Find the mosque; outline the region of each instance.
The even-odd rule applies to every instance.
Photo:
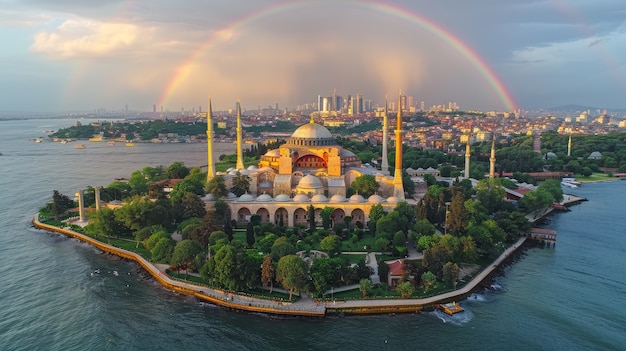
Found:
[[[341,147],[336,141],[328,129],[313,120],[297,128],[286,142],[277,149],[270,150],[261,157],[258,166],[250,166],[244,169],[242,146],[241,107],[238,101],[236,126],[237,160],[236,167],[228,170],[224,176],[228,188],[238,173],[248,177],[250,183],[249,192],[238,197],[231,193],[225,200],[230,209],[231,218],[240,223],[246,223],[252,214],[258,214],[263,222],[282,223],[287,226],[308,225],[307,213],[310,206],[314,206],[316,222],[321,223],[320,211],[325,207],[333,208],[332,219],[334,223],[344,223],[344,217],[350,216],[352,225],[362,227],[369,221],[369,213],[372,205],[379,204],[387,211],[393,210],[398,202],[406,200],[402,183],[402,112],[398,111],[396,135],[396,159],[394,176],[389,176],[387,154],[387,110],[383,116],[383,139],[382,170],[363,164],[354,153]],[[345,198],[354,179],[365,174],[373,175],[380,185],[378,193],[366,198],[358,194]],[[213,135],[211,118],[212,112],[210,97],[207,116],[208,171],[207,176],[209,180],[216,176],[212,152],[212,143]],[[212,194],[204,198],[208,202],[216,201]]]

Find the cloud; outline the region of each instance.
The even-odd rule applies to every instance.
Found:
[[[150,35],[150,31],[145,31],[133,24],[125,23],[113,23],[101,22],[90,19],[68,19],[52,31],[41,31],[34,36],[34,41],[31,47],[31,51],[55,57],[64,58],[98,56],[105,56],[120,52],[139,44]]]

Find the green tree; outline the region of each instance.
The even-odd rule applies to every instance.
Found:
[[[253,247],[255,242],[254,229],[252,222],[248,222],[247,224],[246,231],[246,241],[248,245],[249,249]]]
[[[364,174],[358,177],[352,182],[351,187],[355,192],[361,195],[366,198],[372,195],[377,192],[380,186],[373,175]]]
[[[487,178],[479,181],[476,186],[477,195],[478,199],[482,205],[486,208],[487,212],[491,214],[496,211],[500,208],[501,204],[504,200],[505,195],[505,191],[504,187],[502,187],[498,178]]]
[[[455,263],[451,262],[447,262],[443,267],[443,279],[448,285],[454,287],[452,288],[456,288],[456,284],[459,278],[460,271],[459,266]]]
[[[308,266],[302,259],[295,255],[290,255],[282,257],[278,262],[278,265],[276,273],[276,278],[279,283],[281,283],[284,288],[290,291],[289,299],[291,300],[294,291],[301,291],[306,288],[308,281]]]
[[[359,281],[359,290],[361,293],[363,298],[367,296],[369,292],[372,289],[373,285],[371,280],[366,278],[364,278]]]
[[[203,248],[197,241],[189,240],[183,240],[176,244],[174,248],[170,264],[176,266],[178,270],[181,266],[185,266],[187,272],[187,267],[198,255],[202,253]]]
[[[138,195],[143,195],[147,194],[148,190],[148,182],[144,176],[141,171],[134,171],[131,175],[130,179],[128,180],[128,184],[131,188],[133,194]]]
[[[331,224],[331,215],[332,217],[333,208],[326,206],[320,211],[320,216],[322,220],[322,225],[324,229],[324,230],[328,230],[330,228]]]
[[[228,236],[224,231],[218,230],[217,231],[213,231],[209,236],[208,241],[209,245],[215,245],[218,241],[222,239],[227,239],[228,241]]]
[[[67,197],[68,196],[61,194],[59,191],[55,190],[53,192],[52,201],[50,205],[50,210],[54,215],[56,220],[69,209],[74,207],[74,202]]]
[[[115,236],[119,237],[121,235],[130,233],[129,229],[121,223],[116,220],[114,210],[107,208],[103,208],[98,211],[94,211],[89,214],[90,222],[87,230],[95,235],[103,235],[109,238],[109,242],[111,236]]]
[[[309,229],[312,234],[316,227],[315,218],[315,209],[312,204],[308,207],[307,214],[307,218],[309,225]]]
[[[431,286],[435,284],[437,278],[436,277],[432,272],[428,271],[424,273],[423,273],[421,277],[422,284],[424,285],[424,291],[427,292]]]
[[[271,255],[274,260],[278,261],[282,257],[294,254],[296,251],[295,247],[290,243],[286,237],[280,237],[275,240],[271,248]]]
[[[406,282],[399,283],[396,287],[396,291],[400,294],[402,298],[410,298],[414,291],[413,284],[412,286],[411,282],[405,281]]]
[[[274,276],[275,276],[275,271],[271,255],[265,255],[263,261],[261,268],[261,281],[264,286],[270,285],[270,294],[272,293]]]
[[[202,183],[198,181],[188,179],[184,179],[175,184],[170,195],[171,200],[173,203],[181,201],[184,196],[189,192],[190,192],[199,196],[205,195]]]
[[[188,175],[190,171],[189,168],[184,165],[184,163],[180,162],[175,162],[168,166],[168,167],[166,171],[166,177],[169,179],[183,179]]]
[[[201,218],[206,215],[206,211],[204,202],[200,198],[199,196],[191,192],[187,192],[184,196],[181,201],[181,211],[182,219],[188,219],[193,217],[197,217]]]
[[[414,232],[412,239],[416,241],[419,240],[420,237],[424,236],[428,236],[432,235],[436,233],[436,229],[435,226],[426,219],[421,219],[414,224],[413,229],[413,234]]]
[[[153,261],[159,263],[168,263],[174,250],[174,242],[169,238],[161,238],[154,246],[150,251],[151,255]]]
[[[390,242],[389,240],[383,237],[376,239],[375,243],[374,244],[374,248],[375,250],[383,252],[388,251]]]
[[[401,246],[405,246],[406,241],[406,237],[403,231],[399,231],[395,233],[393,237],[393,245],[398,247]]]
[[[228,192],[225,181],[223,176],[216,176],[208,181],[206,186],[207,192],[213,195],[217,198],[222,198],[227,196]]]
[[[462,192],[457,192],[453,195],[449,210],[446,216],[446,226],[450,231],[453,235],[459,236],[466,231],[469,221],[466,210],[464,205],[466,200]]]
[[[338,235],[330,235],[326,237],[320,242],[320,245],[321,249],[328,253],[331,257],[335,256],[337,254],[341,251],[341,241]]]
[[[249,177],[246,175],[242,174],[238,171],[235,177],[233,178],[232,182],[232,186],[230,190],[233,193],[238,197],[248,192],[249,191],[250,183]]]

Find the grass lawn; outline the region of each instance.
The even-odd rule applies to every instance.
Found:
[[[594,173],[590,176],[586,177],[580,175],[576,175],[576,179],[577,181],[586,182],[596,182],[600,181],[615,180],[619,178],[617,178],[608,176],[608,174],[604,173]]]
[[[366,255],[362,254],[342,254],[340,255],[342,258],[346,258],[351,264],[356,264],[365,259]]]

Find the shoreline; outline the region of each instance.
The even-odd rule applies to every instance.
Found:
[[[155,265],[136,253],[112,246],[75,231],[42,223],[35,217],[32,221],[33,225],[40,229],[65,235],[87,243],[107,253],[136,262],[140,266],[160,283],[165,288],[181,294],[194,296],[200,300],[230,309],[256,313],[262,313],[274,316],[310,318],[322,318],[327,315],[332,314],[342,315],[347,314],[378,314],[411,313],[434,309],[437,304],[463,300],[478,288],[482,287],[484,282],[498,272],[520,248],[524,247],[527,238],[523,237],[504,251],[499,257],[475,276],[463,287],[450,292],[425,298],[415,299],[365,299],[342,301],[330,303],[320,303],[306,296],[293,303],[272,301],[268,299],[255,298],[174,279],[169,276]]]

